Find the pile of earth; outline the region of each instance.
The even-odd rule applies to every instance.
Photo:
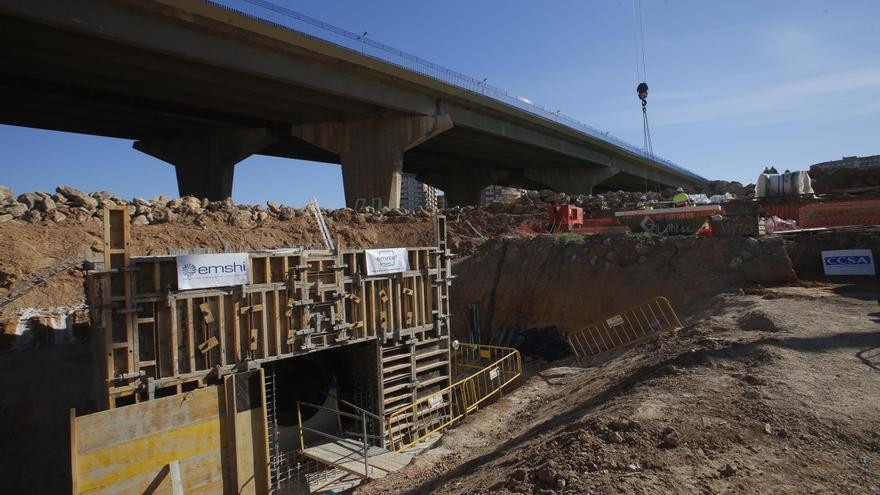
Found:
[[[678,308],[685,328],[632,348],[589,368],[574,367],[565,359],[549,365],[527,362],[523,382],[495,403],[471,414],[402,471],[361,487],[358,494],[596,494],[787,494],[820,493],[876,494],[880,488],[880,413],[875,405],[880,398],[880,335],[877,331],[877,302],[880,286],[862,281],[857,287],[815,283],[766,288],[750,287],[704,299],[688,308]],[[772,328],[753,325],[755,314],[783,324]]]
[[[166,255],[179,250],[197,249],[207,252],[240,251],[298,246],[317,248],[324,246],[314,216],[309,209],[277,205],[270,201],[263,205],[234,204],[231,200],[210,201],[189,196],[181,198],[124,199],[108,192],[86,193],[68,186],[59,186],[54,193],[37,192],[14,195],[8,188],[0,186],[0,266],[0,293],[30,278],[35,274],[68,258],[101,259],[103,255],[103,216],[105,207],[122,207],[128,210],[131,223],[131,253],[136,256]],[[331,236],[344,248],[408,247],[435,245],[434,214],[426,210],[376,209],[368,207],[356,212],[350,208],[322,209]],[[451,208],[441,211],[446,218],[449,248],[457,255],[468,255],[488,238],[517,234],[519,226],[525,223],[543,224],[544,211],[532,210],[518,214],[493,212],[473,206]],[[72,270],[55,278],[46,286],[31,292],[2,309],[0,324],[6,334],[20,330],[19,319],[34,309],[44,310],[35,321],[41,325],[61,314],[73,312],[84,303],[84,283],[82,270]]]
[[[752,283],[777,284],[795,281],[797,277],[782,238],[769,236],[760,238],[736,237],[697,238],[680,236],[664,237],[648,234],[615,236],[540,236],[494,239],[481,245],[477,252],[454,266],[455,296],[452,300],[453,320],[460,322],[473,321],[471,304],[476,306],[482,342],[493,341],[499,329],[522,329],[556,327],[566,333],[625,308],[658,296],[666,297],[677,307],[688,305],[726,290]],[[460,339],[467,339],[472,331],[464,325],[457,325],[455,329]]]
[[[571,195],[550,190],[527,190],[520,197],[506,201],[499,201],[486,207],[491,212],[522,214],[538,209],[543,209],[548,205],[556,205],[571,204],[585,209],[587,215],[597,217],[614,211],[635,209],[645,205],[660,203],[669,203],[678,191],[670,188],[664,188],[658,191],[650,190],[645,192],[609,191],[588,195]],[[728,199],[738,199],[753,198],[755,194],[755,184],[745,186],[735,181],[710,181],[702,185],[684,190],[690,194],[704,194],[708,197],[729,194]]]

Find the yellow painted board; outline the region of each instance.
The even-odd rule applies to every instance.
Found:
[[[224,482],[222,465],[223,459],[222,451],[218,449],[179,461],[183,490],[186,495],[201,493],[223,493]],[[156,490],[150,495],[172,495],[171,478],[166,465],[154,469],[141,471],[127,478],[119,478],[114,480],[112,484],[108,484],[91,488],[87,491],[78,492],[86,495],[110,495],[131,493],[136,494],[149,493],[146,489],[155,483]]]
[[[157,473],[173,460],[184,460],[213,452],[217,453],[221,450],[220,419],[216,417],[168,431],[158,432],[113,445],[79,456],[78,461],[78,484],[81,491],[86,492],[95,488],[112,486],[130,478],[136,477],[145,473]]]
[[[180,426],[218,416],[219,409],[218,387],[212,386],[181,394],[96,413],[76,418],[77,424],[77,450],[82,456],[96,449],[127,441],[133,438],[180,427]]]

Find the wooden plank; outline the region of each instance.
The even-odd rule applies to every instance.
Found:
[[[225,417],[227,432],[227,441],[225,442],[229,461],[231,467],[228,471],[231,485],[236,491],[239,486],[238,479],[237,443],[235,439],[237,438],[236,429],[236,417],[235,396],[234,375],[228,375],[224,377],[223,383],[225,411]]]
[[[219,345],[219,341],[216,336],[213,336],[198,346],[199,350],[203,355],[215,347]]]
[[[218,296],[218,313],[219,317],[218,322],[218,335],[220,350],[220,365],[224,367],[227,363],[226,332],[226,324],[227,314],[225,308],[225,302],[226,296]]]
[[[172,487],[172,495],[184,495],[180,472],[180,465],[179,460],[175,459],[169,463],[169,468]]]
[[[170,340],[171,348],[172,373],[175,377],[180,373],[179,364],[178,318],[177,303],[176,301],[170,301],[170,332],[171,336]]]
[[[253,307],[253,311],[260,311],[261,327],[261,342],[260,347],[263,358],[267,358],[271,355],[270,352],[268,334],[268,318],[267,311],[262,310],[266,304],[267,293],[263,291],[260,295],[260,304],[258,304]],[[268,257],[267,259],[267,271],[269,268]]]
[[[186,313],[186,317],[185,321],[186,327],[186,331],[187,351],[189,363],[189,371],[192,372],[196,371],[195,352],[195,343],[193,317],[193,308],[192,299],[188,298],[185,303]]]
[[[70,462],[72,482],[72,494],[77,495],[78,491],[78,475],[77,452],[77,432],[76,411],[74,407],[69,410],[70,438]]]
[[[241,344],[240,339],[241,335],[239,309],[240,302],[236,299],[233,303],[232,308],[233,338],[233,344],[234,352],[233,356],[236,362],[241,361],[243,356],[242,355]]]
[[[277,356],[282,354],[281,334],[282,323],[280,303],[283,300],[281,296],[281,291],[273,291],[271,299],[272,303],[272,317],[274,336],[274,354]]]
[[[123,443],[135,436],[143,436],[174,429],[183,425],[201,422],[219,416],[218,403],[218,387],[212,386],[186,393],[186,401],[180,396],[174,396],[159,398],[146,402],[113,410],[102,411],[76,418],[78,453],[82,455],[98,450],[110,445]]]
[[[249,351],[256,351],[258,348],[258,339],[259,331],[255,328],[251,328],[249,335]]]

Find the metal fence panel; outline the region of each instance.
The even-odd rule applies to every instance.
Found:
[[[500,392],[503,388],[515,381],[522,373],[521,357],[516,349],[482,345],[460,344],[453,357],[455,364],[456,373],[466,370],[478,370],[448,387],[422,398],[411,404],[391,413],[387,419],[391,450],[402,451],[420,442],[428,436],[445,428],[477,409],[483,403]]]
[[[668,300],[661,296],[625,309],[604,319],[592,323],[581,329],[568,333],[567,340],[575,356],[582,365],[589,361],[593,357],[644,341],[662,332],[680,330],[683,326]]]

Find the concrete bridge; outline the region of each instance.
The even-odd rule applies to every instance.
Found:
[[[480,189],[492,184],[551,189],[572,194],[589,193],[595,189],[642,189],[647,180],[666,186],[690,186],[706,180],[665,160],[647,158],[640,149],[556,113],[552,113],[468,77],[260,0],[245,0],[291,22],[279,24],[201,0],[0,0],[0,123],[136,140],[133,148],[175,165],[180,193],[220,200],[231,195],[235,163],[255,154],[341,164],[347,205],[398,206],[402,171],[413,172],[422,181],[445,191],[450,205],[478,203]]]

